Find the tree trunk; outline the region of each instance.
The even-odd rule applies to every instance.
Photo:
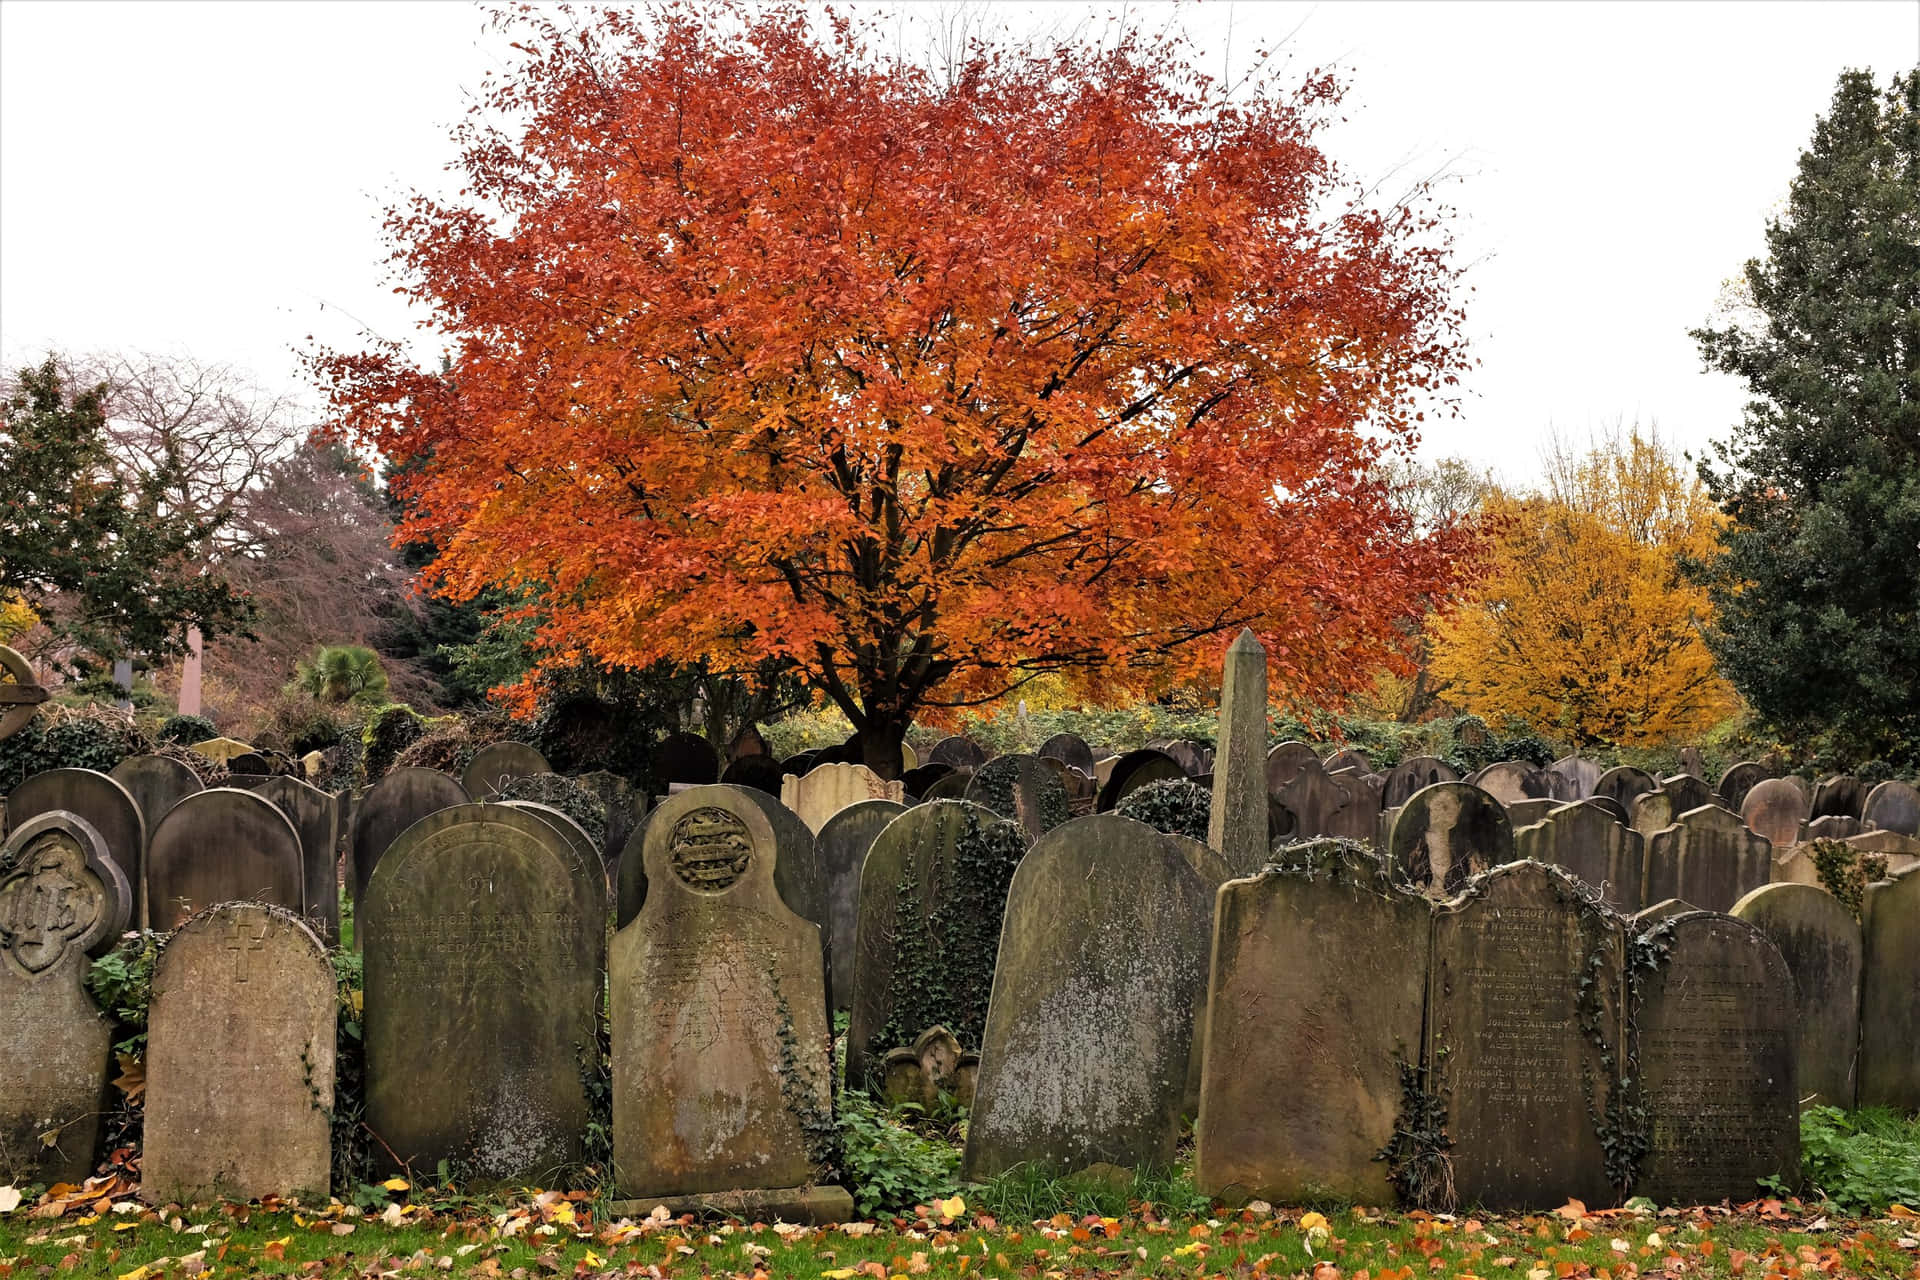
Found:
[[[868,715],[857,733],[861,754],[861,762],[881,778],[889,781],[898,779],[903,771],[902,745],[909,722],[902,718]]]

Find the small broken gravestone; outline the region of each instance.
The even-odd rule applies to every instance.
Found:
[[[1775,1178],[1796,1186],[1799,1173],[1799,1128],[1793,1046],[1794,982],[1776,946],[1745,921],[1707,912],[1683,912],[1660,922],[1635,940],[1635,952],[1653,957],[1640,971],[1634,1020],[1638,1033],[1640,1085],[1648,1118],[1648,1148],[1633,1191],[1662,1204],[1701,1204],[1752,1199],[1761,1178]]]
[[[905,792],[901,782],[886,782],[863,764],[845,763],[818,764],[802,776],[790,775],[783,780],[780,802],[800,817],[809,829],[817,834],[835,813],[863,800],[882,799],[904,804]]]
[[[1908,870],[1891,879],[1867,886],[1863,911],[1864,943],[1861,1016],[1861,1053],[1858,1099],[1859,1106],[1886,1106],[1908,1114],[1920,1109],[1920,1055],[1914,1048],[1920,1041],[1920,870]]]
[[[467,796],[474,801],[495,800],[510,781],[553,771],[543,754],[529,744],[513,741],[498,741],[480,748],[462,773],[461,784]]]
[[[299,914],[305,911],[305,870],[301,839],[292,822],[276,806],[252,791],[223,787],[204,790],[181,799],[157,825],[150,841],[147,873],[149,920],[154,930],[173,930],[194,913],[221,902],[243,899],[272,903]]]
[[[1793,978],[1796,998],[1792,1023],[1799,1097],[1811,1104],[1853,1109],[1855,1098],[1863,940],[1859,922],[1833,895],[1820,888],[1798,883],[1775,883],[1752,890],[1732,906],[1729,913],[1756,928],[1777,946]]]
[[[964,798],[1020,825],[1029,843],[1070,818],[1068,795],[1064,781],[1056,770],[1036,755],[1003,755],[990,760],[974,774]]]
[[[214,906],[190,918],[170,938],[155,964],[149,1013],[141,1197],[153,1204],[186,1204],[280,1198],[325,1205],[330,1185],[330,1118],[334,1097],[337,983],[324,943],[291,912],[258,903],[233,901]]]
[[[1367,1204],[1393,1203],[1388,1165],[1375,1157],[1394,1141],[1405,1072],[1419,1066],[1431,915],[1428,900],[1394,885],[1382,860],[1352,845],[1329,841],[1289,847],[1283,864],[1225,885],[1218,896],[1193,1178],[1203,1194],[1240,1203],[1255,1197],[1282,1204],[1332,1198]],[[1354,982],[1354,957],[1367,957],[1369,981]]]
[[[826,885],[829,949],[832,966],[831,990],[836,1011],[850,1008],[853,994],[855,948],[861,868],[874,841],[892,820],[907,812],[907,806],[888,800],[866,800],[851,806],[828,819],[815,840]]]
[[[348,842],[352,895],[357,906],[380,858],[398,836],[417,821],[431,813],[470,802],[461,784],[450,776],[435,769],[410,767],[392,770],[362,796],[354,811]],[[356,945],[364,943],[362,922],[356,919]]]
[[[1625,930],[1621,917],[1586,899],[1580,886],[1559,869],[1530,861],[1497,866],[1435,912],[1425,1058],[1446,1111],[1454,1183],[1460,1203],[1500,1209],[1552,1209],[1575,1197],[1589,1204],[1613,1203],[1625,1193],[1621,1181],[1630,1171],[1610,1170],[1600,1125],[1615,1112],[1619,1067],[1626,1047]]]
[[[1459,891],[1470,875],[1512,860],[1515,839],[1503,806],[1496,799],[1469,783],[1439,783],[1417,793],[1397,811],[1388,830],[1387,856],[1400,867],[1415,887],[1435,897],[1447,897]]]
[[[1741,819],[1748,828],[1769,841],[1775,850],[1782,851],[1798,842],[1802,825],[1809,817],[1807,797],[1792,781],[1782,778],[1769,778],[1757,782],[1747,792],[1738,811]]]
[[[1205,986],[1213,894],[1173,838],[1111,813],[1068,822],[1043,836],[1021,862],[1010,887],[962,1173],[975,1181],[1026,1163],[1039,1170],[1074,1172],[1100,1162],[1138,1170],[1170,1164],[1180,1128],[1196,1005]]]
[[[659,806],[646,829],[644,850],[650,890],[641,913],[615,936],[611,960],[614,1168],[619,1193],[641,1215],[657,1200],[742,1190],[797,1190],[817,1182],[834,1144],[830,1031],[819,928],[789,910],[774,889],[775,834],[763,811],[742,791],[711,786],[677,794]]]
[[[104,1111],[113,1027],[88,994],[89,950],[118,935],[127,925],[133,896],[99,832],[75,814],[54,811],[18,823],[0,851],[0,1184],[81,1182],[92,1173]]]
[[[1749,891],[1769,883],[1773,873],[1771,846],[1728,810],[1710,804],[1680,815],[1673,824],[1652,835],[1648,841],[1641,900],[1652,903],[1672,896],[1706,911],[1724,912]]]
[[[1559,806],[1538,823],[1515,832],[1515,856],[1561,867],[1581,881],[1598,890],[1612,908],[1629,914],[1640,909],[1645,853],[1644,839],[1638,832],[1616,821],[1602,805],[1586,800]]]
[[[579,1159],[590,1113],[579,1054],[596,1041],[604,967],[606,896],[604,876],[596,861],[589,867],[566,838],[535,813],[505,805],[475,803],[438,810],[408,828],[382,856],[363,897],[360,916],[366,922],[364,1034],[368,1125],[384,1140],[376,1159],[390,1172],[394,1160],[433,1169],[443,1160],[485,1183],[532,1180]]]
[[[6,795],[0,815],[14,831],[36,816],[57,811],[75,814],[91,826],[105,842],[106,852],[119,868],[132,894],[130,923],[137,928],[144,923],[147,851],[154,827],[147,824],[137,802],[128,790],[109,775],[90,769],[58,768],[31,775]],[[153,927],[166,927],[156,920]]]
[[[957,1038],[944,1027],[928,1028],[909,1045],[888,1050],[879,1069],[879,1096],[891,1107],[912,1104],[931,1114],[939,1104],[941,1094],[949,1095],[962,1106],[972,1106],[979,1065],[978,1053],[963,1050]]]

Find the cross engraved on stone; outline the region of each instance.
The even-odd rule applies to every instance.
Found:
[[[236,917],[225,948],[235,954],[235,965],[234,978],[237,983],[246,983],[250,979],[248,954],[263,949],[266,925],[263,921],[257,933],[250,931],[243,919]]]

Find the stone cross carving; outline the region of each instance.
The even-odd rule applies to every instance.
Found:
[[[232,914],[231,927],[224,948],[234,954],[234,979],[236,983],[246,984],[250,979],[249,954],[263,949],[269,920],[256,921],[257,929],[250,927],[246,914],[236,912]]]

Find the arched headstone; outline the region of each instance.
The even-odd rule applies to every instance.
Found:
[[[1673,896],[1705,911],[1725,912],[1746,893],[1770,882],[1772,871],[1772,848],[1766,839],[1747,828],[1738,817],[1714,804],[1689,811],[1649,838],[1642,900],[1652,903]]]
[[[1865,798],[1861,815],[1863,822],[1872,828],[1890,831],[1909,836],[1920,835],[1920,790],[1911,784],[1894,779],[1878,783]]]
[[[783,781],[780,802],[799,816],[811,831],[817,833],[834,814],[851,805],[867,799],[884,799],[904,804],[905,790],[899,781],[885,781],[864,765],[848,763],[819,764],[802,777],[790,776]]]
[[[1041,744],[1035,754],[1043,758],[1057,759],[1091,777],[1094,768],[1095,760],[1092,748],[1078,735],[1068,731],[1054,735]]]
[[[1770,775],[1766,767],[1756,762],[1746,761],[1731,765],[1722,776],[1716,788],[1722,805],[1736,812],[1741,812],[1748,792],[1757,784],[1768,779]]]
[[[329,945],[339,940],[338,824],[340,809],[335,796],[292,777],[278,776],[262,780],[248,789],[272,803],[290,820],[299,836],[302,849],[303,893],[307,905],[306,917],[319,931],[323,941]]]
[[[1815,819],[1827,816],[1860,817],[1868,789],[1858,778],[1851,775],[1834,775],[1819,781],[1813,791],[1808,818]]]
[[[600,851],[589,834],[578,822],[558,808],[530,800],[513,799],[498,802],[530,813],[540,818],[569,848],[582,862],[592,868],[601,868]],[[605,877],[602,872],[603,888]]]
[[[1111,811],[1131,791],[1154,782],[1189,777],[1178,762],[1164,752],[1151,748],[1143,748],[1121,756],[1113,765],[1107,782],[1102,786],[1096,805],[1099,812]]]
[[[1593,794],[1611,799],[1620,805],[1625,812],[1631,815],[1633,802],[1638,795],[1657,789],[1658,783],[1651,775],[1635,767],[1622,765],[1605,771],[1595,783]]]
[[[950,736],[937,742],[926,757],[928,763],[946,764],[957,769],[976,769],[988,760],[987,752],[970,740],[961,736]]]
[[[717,752],[704,737],[686,732],[676,732],[668,735],[655,746],[651,754],[652,770],[656,781],[663,790],[671,791],[676,788],[712,784],[719,780],[722,763]]]
[[[157,755],[138,755],[124,758],[108,774],[132,795],[143,817],[145,829],[149,834],[169,809],[182,798],[205,788],[191,768],[174,758]]]
[[[932,782],[919,796],[922,802],[941,800],[963,800],[974,776],[974,771],[967,769],[958,769]]]
[[[1306,840],[1335,834],[1335,825],[1342,825],[1341,816],[1359,803],[1360,783],[1355,775],[1330,776],[1317,761],[1301,763],[1288,780],[1270,792],[1270,798],[1279,811],[1282,824],[1278,833],[1282,839],[1292,841]]]
[[[1765,779],[1751,787],[1743,799],[1739,813],[1741,822],[1768,841],[1775,849],[1783,851],[1798,841],[1802,825],[1809,816],[1806,796],[1787,779]]]
[[[1629,915],[1640,909],[1646,844],[1641,833],[1615,820],[1605,807],[1590,799],[1557,807],[1544,820],[1515,831],[1515,857],[1555,865],[1602,893],[1609,905]]]
[[[1322,762],[1323,769],[1329,773],[1345,769],[1353,769],[1362,774],[1372,772],[1372,766],[1363,753],[1354,748],[1343,748],[1328,755]]]
[[[1188,777],[1197,777],[1212,773],[1216,750],[1208,744],[1187,739],[1174,739],[1166,743],[1158,749],[1176,761]]]
[[[495,799],[510,781],[553,771],[542,753],[528,744],[512,741],[498,741],[480,748],[462,773],[461,784],[467,796],[476,802]]]
[[[1295,740],[1286,740],[1271,747],[1266,756],[1267,784],[1270,796],[1295,776],[1309,762],[1320,767],[1319,755],[1311,744]]]
[[[1428,786],[1459,780],[1459,774],[1448,762],[1432,756],[1417,756],[1402,761],[1387,772],[1382,797],[1382,808],[1399,808],[1416,792]]]
[[[1030,842],[1069,819],[1069,798],[1063,779],[1038,756],[1009,755],[995,758],[976,771],[964,798],[1019,824]]]
[[[34,817],[53,812],[67,812],[79,816],[103,838],[107,854],[116,863],[133,895],[131,923],[137,926],[146,921],[146,860],[152,828],[147,826],[138,803],[125,787],[106,774],[90,769],[60,768],[31,775],[6,796],[4,815],[8,831],[17,830]]]
[[[832,961],[831,991],[836,1011],[851,1008],[853,996],[855,949],[861,870],[871,846],[888,824],[907,811],[907,806],[890,800],[865,800],[840,811],[827,821],[815,839],[819,862],[826,882],[829,948]]]
[[[466,792],[459,782],[438,770],[411,767],[393,770],[367,791],[355,808],[348,843],[354,901],[358,902],[381,856],[398,836],[422,818],[440,810],[470,803]]]
[[[1546,771],[1523,761],[1501,761],[1489,765],[1469,777],[1468,781],[1504,804],[1512,804],[1531,799],[1551,798],[1552,792],[1552,778]]]
[[[1404,871],[1412,885],[1434,896],[1449,897],[1460,890],[1471,875],[1512,860],[1515,839],[1504,809],[1492,796],[1467,783],[1441,783],[1418,792],[1397,811],[1388,832],[1387,857]]]
[[[741,756],[728,766],[719,779],[722,784],[752,788],[777,799],[780,794],[784,775],[780,764],[764,754]]]
[[[1756,928],[1777,946],[1793,978],[1796,997],[1792,1022],[1798,1096],[1815,1104],[1852,1109],[1855,1102],[1863,941],[1859,921],[1825,890],[1805,884],[1780,883],[1753,889],[1731,907],[1729,914]]]
[[[235,788],[211,788],[181,799],[158,824],[151,839],[148,869],[149,921],[155,930],[172,930],[195,913],[222,902],[248,899],[268,903],[302,915],[306,910],[304,853],[298,831],[280,809],[254,792]]]
[[[1598,762],[1576,756],[1568,756],[1554,762],[1547,768],[1553,780],[1554,798],[1569,802],[1584,800],[1594,795],[1599,781],[1605,771]]]

